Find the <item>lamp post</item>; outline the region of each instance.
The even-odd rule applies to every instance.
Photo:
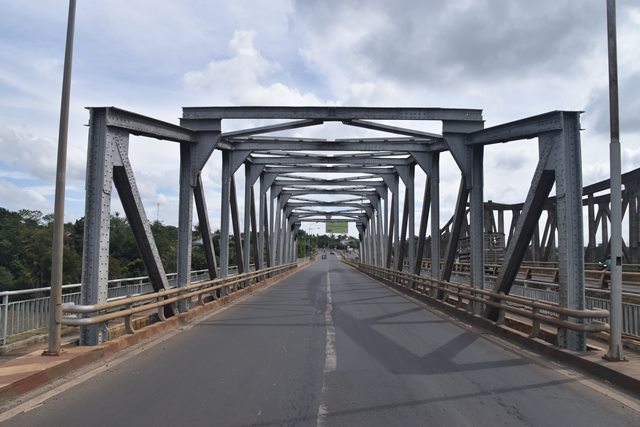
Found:
[[[621,196],[621,153],[618,101],[617,43],[616,28],[616,0],[607,0],[608,61],[609,65],[610,141],[609,149],[610,155],[611,219],[611,240],[610,267],[611,286],[610,293],[610,329],[609,350],[605,357],[607,360],[618,361],[624,360],[623,346],[621,340],[622,318],[622,264],[621,207],[622,203]]]
[[[59,130],[56,177],[53,235],[51,278],[49,338],[48,348],[42,355],[58,356],[61,350],[62,285],[63,273],[64,225],[64,208],[66,173],[67,148],[69,113],[70,88],[71,78],[75,20],[76,0],[70,0],[69,4],[62,91]]]

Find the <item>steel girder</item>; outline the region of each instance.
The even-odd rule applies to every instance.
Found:
[[[482,121],[482,110],[476,109],[424,108],[378,107],[298,107],[264,106],[248,107],[244,106],[238,107],[219,107],[183,107],[183,117],[189,119],[305,119],[331,121],[356,120],[360,119],[369,120],[435,120],[442,121],[446,120],[465,121]]]
[[[439,277],[439,151],[450,151],[462,172],[461,187],[442,277],[448,280],[470,193],[472,284],[483,288],[483,227],[492,217],[484,217],[483,188],[483,145],[539,137],[541,147],[552,147],[547,164],[533,186],[520,214],[513,222],[514,236],[509,243],[505,268],[499,281],[506,287],[532,232],[536,236],[535,217],[547,203],[545,196],[552,172],[558,193],[556,212],[541,240],[552,244],[552,231],[557,227],[561,273],[561,304],[571,308],[583,307],[583,289],[581,243],[582,200],[578,189],[581,180],[578,113],[556,111],[484,129],[481,110],[426,108],[279,107],[202,107],[184,108],[180,127],[111,107],[92,110],[87,178],[87,206],[83,279],[83,299],[98,303],[106,294],[104,257],[108,255],[108,235],[99,235],[108,229],[111,187],[116,184],[155,286],[166,287],[166,276],[159,259],[126,154],[129,134],[180,142],[180,169],[178,285],[188,284],[190,270],[191,230],[194,200],[199,218],[211,277],[228,275],[230,219],[233,224],[240,271],[246,271],[252,249],[260,269],[266,247],[266,265],[295,260],[296,234],[303,220],[323,221],[329,216],[341,215],[356,223],[361,241],[362,259],[372,264],[388,266],[394,253],[399,268],[406,248],[411,272],[418,271],[426,239],[427,221],[431,215],[432,277]],[[221,202],[221,237],[220,270],[218,274],[200,173],[215,148],[223,150]],[[318,125],[330,121],[371,129],[404,137],[326,140],[254,136]],[[415,164],[419,165],[428,175],[417,249],[415,245],[413,185]],[[295,196],[311,194],[333,194],[338,193],[363,198],[364,204],[354,200],[330,206],[317,200],[318,211],[309,211],[310,201],[296,201]],[[371,120],[442,120],[442,135],[378,123]],[[287,119],[292,121],[222,133],[222,119]],[[245,163],[244,244],[235,194],[234,172]],[[383,180],[371,181],[358,177],[330,181],[289,176],[292,172],[368,174]],[[406,186],[402,238],[408,246],[400,246],[399,180]],[[562,346],[580,349],[582,336],[561,331]],[[604,227],[606,211],[595,214],[595,199],[592,195],[587,202],[592,223],[600,218]],[[298,151],[370,151],[365,153],[320,155]],[[638,216],[637,197],[627,203],[634,218]],[[323,210],[344,208],[359,207],[365,213]],[[257,210],[254,184],[259,178],[260,184]],[[97,329],[91,335],[99,341],[104,332]],[[504,230],[504,218],[498,215],[498,229]],[[633,225],[633,233],[640,234],[640,227]],[[590,226],[590,243],[595,233]]]

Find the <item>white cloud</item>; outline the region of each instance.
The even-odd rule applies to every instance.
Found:
[[[321,105],[432,106],[482,108],[489,126],[554,109],[588,110],[583,117],[583,170],[585,184],[605,178],[608,172],[607,143],[606,43],[603,5],[588,1],[577,10],[573,0],[530,2],[494,1],[337,1],[197,1],[159,4],[150,0],[131,2],[116,0],[107,3],[85,2],[78,6],[68,172],[74,198],[81,198],[86,160],[87,116],[84,105],[113,105],[176,123],[182,105]],[[0,28],[0,168],[6,193],[18,189],[16,180],[29,180],[31,203],[46,201],[54,177],[60,85],[66,11],[56,3],[4,2]],[[139,188],[151,218],[155,218],[156,202],[161,204],[161,217],[172,224],[177,221],[178,149],[174,143],[132,137],[130,154]],[[640,10],[633,0],[619,1],[619,39],[621,106],[623,117],[623,166],[627,170],[640,166],[640,156],[631,144],[638,138],[637,93],[640,71],[636,48],[640,42]],[[523,201],[537,158],[534,140],[486,149],[485,198],[506,202]],[[213,224],[219,223],[220,155],[216,152],[202,174]],[[460,174],[449,155],[442,155],[442,222],[453,209]],[[367,135],[371,132],[333,125],[307,129],[303,135],[337,137]],[[423,128],[423,123],[402,124]],[[7,200],[19,201],[18,196],[7,196]]]
[[[253,31],[240,30],[235,32],[229,44],[230,58],[210,61],[204,70],[186,72],[183,78],[186,89],[200,98],[216,103],[224,102],[236,105],[319,105],[327,104],[311,92],[302,92],[296,88],[292,88],[277,80],[277,73],[283,70],[277,63],[267,60],[255,46],[254,41],[257,34]]]
[[[50,206],[41,189],[22,188],[4,180],[0,180],[0,199],[2,203],[1,207],[14,211],[22,209],[39,210],[46,213],[50,211]]]

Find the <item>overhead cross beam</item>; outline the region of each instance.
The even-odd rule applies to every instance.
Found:
[[[482,121],[482,110],[474,109],[433,108],[373,107],[282,107],[278,106],[234,107],[217,107],[183,107],[183,117],[191,119],[313,119],[327,121],[338,121],[363,119],[368,120],[433,120]]]

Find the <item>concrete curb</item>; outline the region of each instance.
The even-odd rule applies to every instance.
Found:
[[[234,301],[250,295],[257,289],[268,287],[288,278],[312,263],[308,262],[292,270],[275,277],[248,286],[229,295],[209,302],[202,306],[197,306],[185,313],[181,313],[162,322],[153,323],[138,330],[134,334],[117,337],[104,344],[93,347],[81,347],[74,345],[63,346],[63,353],[58,357],[42,356],[40,350],[4,363],[0,368],[0,380],[9,381],[4,384],[0,384],[0,404],[4,404],[11,400],[33,391],[58,379],[67,375],[75,370],[115,354],[127,348],[167,331],[173,330],[181,325],[189,324],[201,317]],[[35,364],[42,367],[24,373],[26,368]],[[135,319],[143,325],[148,318]],[[3,370],[10,373],[2,374]],[[11,374],[11,369],[17,373]]]
[[[535,352],[567,364],[585,373],[589,374],[623,389],[630,394],[640,397],[640,378],[626,374],[620,370],[614,369],[610,366],[624,367],[625,362],[603,362],[611,365],[605,365],[595,361],[600,359],[600,354],[589,355],[597,352],[578,353],[556,347],[541,339],[532,339],[520,332],[494,323],[486,319],[458,309],[439,300],[435,299],[411,289],[406,288],[397,284],[369,274],[356,268],[352,267],[357,271],[368,276],[382,284],[436,308],[449,315],[470,324],[484,329]]]

